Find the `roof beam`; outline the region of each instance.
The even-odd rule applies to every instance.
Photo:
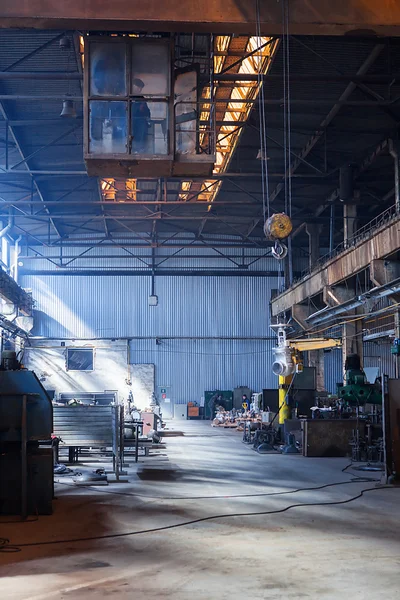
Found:
[[[389,139],[385,138],[383,141],[378,144],[372,152],[368,154],[360,164],[353,171],[353,180],[355,180],[368,169],[379,156],[383,153],[388,150],[389,144]],[[315,217],[319,217],[324,211],[324,210],[339,198],[340,192],[339,188],[336,188],[325,200],[324,204],[320,205],[315,212]]]
[[[33,27],[39,29],[59,29],[103,31],[143,31],[212,32],[244,34],[254,35],[256,28],[255,0],[216,0],[201,3],[201,16],[199,12],[199,3],[191,0],[171,1],[148,0],[144,2],[133,2],[129,0],[120,0],[116,2],[95,2],[91,0],[70,0],[64,3],[57,0],[13,0],[13,2],[2,2],[0,6],[0,26],[10,28]],[[342,35],[359,31],[369,31],[376,35],[397,35],[400,21],[400,5],[394,1],[381,2],[377,8],[376,0],[336,0],[333,6],[331,0],[296,0],[290,3],[290,31],[292,35]],[[282,14],[280,2],[260,2],[260,34],[282,35]]]
[[[45,204],[45,201],[39,186],[32,174],[30,170],[29,165],[25,162],[25,166],[27,170],[27,174],[31,176],[35,190],[44,206],[46,211],[50,218],[50,221],[56,234],[61,237],[60,231],[52,219],[49,211]],[[22,160],[25,161],[26,159],[25,155],[20,144],[16,135],[13,128],[8,125],[9,132],[10,132],[15,144],[16,148],[17,148]],[[6,122],[9,120],[7,112],[2,103],[0,101],[0,112],[2,116]]]
[[[63,94],[20,94],[0,94],[0,101],[8,100],[24,100],[35,101],[58,100],[62,101],[67,100],[71,100],[75,102],[83,102],[83,96]],[[376,100],[366,101],[356,100],[352,101],[340,98],[337,102],[334,107],[336,111],[334,117],[342,106],[371,107],[377,106],[390,107],[399,102],[399,98],[395,98],[391,100]],[[307,99],[291,99],[291,106],[313,106],[318,107],[331,106],[331,102],[327,100]],[[216,100],[216,105],[231,104],[258,104],[260,100],[247,98],[241,99],[230,98],[229,100]],[[263,104],[271,106],[282,106],[283,102],[283,98],[266,98]],[[244,112],[244,109],[232,107],[223,109],[225,113],[237,113]],[[199,104],[205,104],[209,103],[209,99],[200,97]],[[353,86],[357,87],[357,84],[350,83],[349,86]],[[322,127],[327,125],[320,125]]]
[[[292,308],[295,304],[299,304],[321,293],[326,286],[330,287],[347,280],[371,265],[372,260],[385,258],[398,250],[400,246],[399,224],[400,216],[396,214],[389,223],[378,226],[375,231],[371,229],[369,236],[362,239],[352,246],[324,262],[320,262],[311,272],[285,291],[271,300],[271,307],[272,315],[276,316]]]
[[[18,59],[11,64],[6,67],[3,72],[7,72],[24,62],[52,44],[57,41],[61,38],[65,36],[65,32],[62,32],[44,43],[19,59]]]
[[[292,176],[312,150],[324,134],[325,128],[329,125],[339,112],[342,105],[351,95],[355,91],[357,84],[353,82],[349,83],[337,102],[334,105],[328,114],[321,123],[319,127],[309,139],[299,153],[299,157],[291,163],[285,174],[285,178]],[[364,76],[374,63],[385,47],[385,44],[377,44],[363,63],[358,70],[356,76]],[[270,203],[274,202],[284,188],[284,179],[283,182],[279,183],[270,195],[269,199]]]

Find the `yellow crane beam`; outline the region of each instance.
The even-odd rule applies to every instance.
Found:
[[[339,347],[343,344],[342,343],[341,339],[327,338],[312,338],[306,339],[288,339],[287,342],[288,346],[300,352],[301,352]]]

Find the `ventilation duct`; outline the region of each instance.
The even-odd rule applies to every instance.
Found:
[[[12,213],[11,209],[9,213],[8,223],[4,228],[0,230],[0,239],[4,237],[9,231],[13,226],[14,222],[14,218],[12,214]]]
[[[33,326],[33,317],[25,316],[18,316],[14,321],[14,322],[17,326],[19,328],[28,333],[32,330]]]

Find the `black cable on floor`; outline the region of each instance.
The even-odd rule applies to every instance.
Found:
[[[0,538],[0,552],[11,553],[21,552],[21,548],[13,545],[10,545],[10,540],[6,538]]]
[[[384,486],[377,488],[368,488],[361,490],[359,494],[346,500],[321,503],[309,503],[289,505],[288,507],[271,511],[264,511],[241,513],[223,514],[204,517],[180,523],[163,526],[150,529],[136,531],[85,537],[56,540],[9,545],[9,540],[4,538],[1,540],[0,551],[11,552],[16,552],[29,547],[37,547],[62,544],[68,544],[77,542],[96,541],[106,539],[112,539],[152,533],[174,529],[187,526],[219,519],[253,516],[263,516],[284,513],[294,508],[317,506],[329,506],[346,504],[354,501],[360,498],[367,492],[385,489],[392,489],[392,486]]]
[[[5,520],[7,521],[0,520],[0,525],[7,524],[11,524],[30,523],[35,522],[39,520],[39,518],[37,515],[36,517],[29,519],[23,519],[9,520]]]
[[[299,488],[294,490],[275,492],[271,492],[248,494],[227,495],[203,496],[170,497],[158,496],[150,496],[142,494],[137,494],[125,492],[120,492],[107,490],[102,487],[98,490],[95,486],[85,485],[77,485],[70,483],[58,481],[54,482],[61,485],[65,485],[70,487],[79,488],[91,489],[96,492],[120,496],[135,497],[156,500],[197,500],[228,499],[245,498],[258,497],[273,496],[291,494],[307,491],[319,490],[324,488],[353,483],[364,483],[379,482],[378,479],[359,477],[355,477],[350,480],[326,484],[319,486],[304,488]]]

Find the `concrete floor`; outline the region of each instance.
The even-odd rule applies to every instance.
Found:
[[[347,597],[353,600],[397,600],[400,596],[400,489],[373,490],[354,502],[337,506],[295,508],[283,514],[221,518],[170,530],[99,540],[24,548],[17,554],[0,553],[1,598],[9,600],[86,600],[107,598],[124,599],[224,600],[299,599],[337,600]],[[167,438],[167,449],[129,467],[129,483],[112,485],[96,490],[56,485],[55,513],[31,523],[7,525],[0,523],[0,535],[17,544],[31,542],[108,535],[148,529],[213,515],[276,510],[297,503],[331,502],[349,499],[363,488],[374,488],[374,483],[354,483],[312,491],[273,497],[255,495],[351,480],[341,470],[348,462],[344,459],[313,459],[290,455],[258,455],[242,443],[238,432],[211,428],[206,422],[184,422],[171,425],[172,429],[182,429],[186,435]]]

